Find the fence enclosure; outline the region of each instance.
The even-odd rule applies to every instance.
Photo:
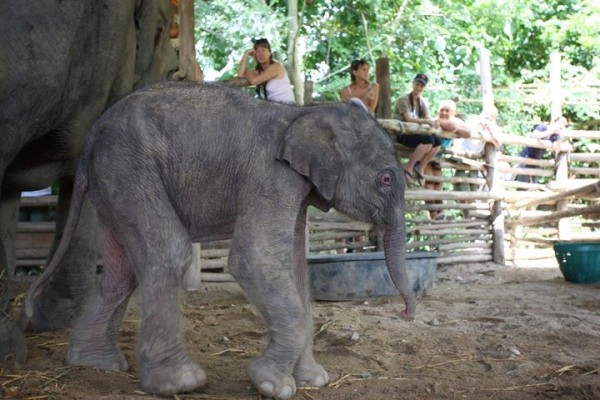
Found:
[[[427,181],[442,183],[441,192],[412,186],[406,189],[408,250],[436,251],[439,255],[437,262],[441,265],[446,264],[493,261],[497,263],[521,266],[542,265],[556,265],[552,245],[555,240],[600,240],[600,202],[600,154],[571,151],[560,151],[548,158],[539,160],[504,154],[487,143],[484,154],[477,156],[443,151],[439,161],[443,176],[425,176]],[[309,254],[381,250],[378,233],[368,224],[354,221],[334,210],[326,213],[310,208],[308,221]],[[54,222],[20,222],[17,231],[17,267],[44,265],[54,232]],[[433,131],[428,127],[390,119],[392,107],[388,64],[385,58],[377,61],[377,79],[381,86],[380,101],[378,108],[379,122],[395,141],[397,135],[428,132],[451,137],[447,132]],[[195,246],[195,256],[200,260],[197,264],[205,280],[230,280],[227,270],[228,240]],[[483,104],[493,102],[488,53],[481,48],[481,90]],[[503,145],[527,146],[551,151],[551,145],[544,141],[504,132]],[[560,114],[560,84],[559,67],[553,66],[551,70],[551,93],[559,93],[550,100],[553,115]],[[600,131],[567,130],[562,137],[571,141],[577,150],[579,140],[600,139]],[[42,198],[22,198],[22,207],[51,207],[57,203],[55,195]],[[454,191],[454,184],[467,183],[477,185],[480,190],[473,192]],[[540,178],[541,183],[525,183],[512,179],[516,174]],[[396,143],[396,149],[400,162],[406,162],[410,150]],[[441,210],[447,215],[445,220],[437,220],[428,218],[429,210]],[[312,86],[309,82],[305,87],[305,99],[310,102]],[[454,176],[458,170],[475,173],[470,176]],[[227,83],[234,86],[243,86],[244,82],[237,80]],[[561,62],[553,55],[552,62],[559,66]]]

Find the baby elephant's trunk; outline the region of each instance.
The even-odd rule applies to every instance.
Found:
[[[415,294],[410,284],[409,280],[405,254],[406,248],[405,242],[406,236],[405,219],[403,213],[397,213],[395,223],[387,226],[384,235],[384,249],[386,262],[389,273],[392,280],[404,300],[405,308],[401,313],[402,318],[408,320],[413,320],[415,316],[416,306]]]

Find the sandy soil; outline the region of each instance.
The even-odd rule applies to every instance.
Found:
[[[558,269],[512,269],[491,264],[476,264],[439,270],[436,286],[429,295],[420,298],[417,319],[410,324],[399,319],[399,298],[380,298],[354,302],[321,302],[315,305],[315,356],[329,372],[332,384],[323,389],[300,388],[295,398],[314,400],[387,399],[600,399],[600,285],[577,285],[564,282]],[[193,394],[179,395],[177,399],[262,399],[246,378],[245,365],[262,350],[265,342],[264,330],[258,316],[235,284],[207,284],[201,291],[184,293],[185,337],[187,349],[209,374],[209,385]],[[29,335],[30,355],[26,365],[0,372],[0,397],[18,399],[156,399],[140,391],[135,375],[137,367],[134,355],[138,319],[133,302],[120,337],[120,344],[132,368],[129,373],[105,372],[87,368],[73,368],[63,364],[68,336],[67,331]]]

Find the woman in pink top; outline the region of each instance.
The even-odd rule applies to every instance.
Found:
[[[243,57],[239,63],[237,75],[240,78],[246,78],[251,85],[256,85],[258,93],[267,100],[294,104],[295,100],[291,85],[285,69],[282,64],[273,60],[271,48],[267,39],[263,38],[255,41],[252,49],[245,50]],[[249,57],[253,57],[256,61],[256,69],[251,70],[246,67]]]

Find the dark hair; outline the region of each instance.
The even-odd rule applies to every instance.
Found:
[[[263,47],[267,49],[270,53],[269,65],[274,63],[273,56],[270,44],[267,38],[260,38],[258,39],[252,39],[253,43],[253,47],[255,51],[259,47]],[[262,84],[256,86],[256,91],[259,97],[264,97],[262,98],[267,99],[266,88],[266,82]],[[260,72],[263,71],[263,66],[258,62],[255,69]]]
[[[351,62],[350,69],[350,76],[352,83],[355,83],[356,79],[356,78],[352,72],[356,71],[364,65],[368,65],[368,62],[364,59],[356,59]]]

